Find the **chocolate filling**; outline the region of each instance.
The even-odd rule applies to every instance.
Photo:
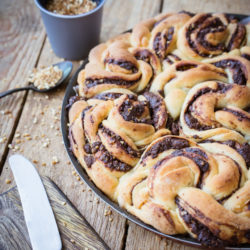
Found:
[[[201,89],[195,94],[189,103],[186,109],[184,116],[185,121],[190,128],[195,129],[200,131],[202,130],[206,130],[211,129],[214,127],[203,124],[201,124],[192,114],[193,108],[192,106],[196,99],[203,95],[207,93],[214,93],[218,92],[222,94],[225,93],[232,88],[232,86],[231,84],[227,84],[217,83],[217,87],[216,89],[212,89],[208,87]]]
[[[84,160],[88,168],[92,168],[91,167],[95,160],[93,156],[89,155],[91,156],[86,156],[85,154],[84,159]]]
[[[141,153],[135,150],[130,146],[129,145],[123,138],[116,134],[114,132],[107,128],[103,126],[99,129],[101,129],[103,133],[104,133],[110,138],[111,142],[111,143],[115,143],[127,153],[131,155],[132,157],[139,158]]]
[[[233,72],[233,79],[234,83],[238,84],[239,85],[246,85],[247,81],[244,71],[245,71],[245,66],[240,62],[236,60],[230,59],[227,59],[219,61],[215,63],[212,63],[217,67],[225,69],[226,68],[230,68]]]
[[[227,145],[236,150],[244,159],[246,163],[247,169],[250,169],[250,146],[247,142],[242,144],[238,143],[237,141],[231,140],[221,141],[217,141],[210,139],[202,141],[199,143],[212,143],[214,142]]]
[[[203,53],[199,51],[196,45],[196,42],[192,40],[192,34],[193,32],[198,30],[197,38],[197,42],[199,42],[202,46],[208,50],[214,51],[217,50],[224,50],[224,44],[220,43],[216,45],[211,44],[209,43],[205,40],[205,36],[209,33],[223,32],[226,28],[226,27],[221,21],[219,18],[215,18],[212,20],[208,20],[205,27],[201,29],[200,29],[203,24],[204,26],[204,24],[208,18],[212,17],[211,14],[207,14],[202,16],[188,27],[186,34],[186,38],[190,47],[199,55],[203,57],[206,57],[210,55],[207,53]]]
[[[119,108],[119,112],[125,121],[129,121],[137,123],[141,123],[152,124],[152,120],[147,118],[140,118],[140,117],[143,113],[145,111],[145,107],[147,107],[147,104],[144,102],[140,102],[137,104],[133,105],[132,101],[130,100],[125,100]]]
[[[145,49],[143,49],[138,51],[134,55],[137,60],[142,60],[150,65],[155,75],[156,73],[156,68],[155,70],[153,65],[155,60],[155,64],[156,63],[156,59],[155,54],[151,52],[152,51]],[[151,78],[150,81],[151,83]],[[148,88],[148,85],[147,86]]]
[[[250,61],[250,54],[243,54],[240,56]]]
[[[76,102],[80,100],[85,100],[85,98],[78,96],[72,96],[72,98],[71,96],[67,105],[66,104],[66,109],[70,109],[72,105]]]
[[[118,98],[122,95],[124,94],[121,93],[103,93],[99,94],[91,98],[93,99],[106,100],[104,101],[110,100],[114,100]]]
[[[88,143],[87,142],[84,146],[84,150],[87,154],[91,154],[92,152],[91,145]]]
[[[104,63],[113,64],[118,65],[118,66],[127,70],[133,71],[131,72],[134,73],[138,72],[138,69],[137,68],[132,62],[123,60],[118,60],[111,58],[106,58],[104,61]]]
[[[176,66],[176,70],[179,71],[186,71],[197,67],[198,66],[197,64],[187,63],[181,63],[177,65]]]
[[[95,154],[99,153],[98,156],[99,160],[103,162],[107,168],[111,169],[111,171],[115,170],[117,171],[126,172],[130,170],[131,170],[132,167],[129,165],[117,159],[111,155],[100,141],[96,142],[95,141],[92,145],[92,150],[93,154]]]
[[[165,59],[164,59],[167,63],[172,64],[176,61],[180,61],[181,59],[177,56],[173,54],[169,54],[166,58],[165,56]],[[171,58],[172,56],[174,59],[174,60]]]
[[[172,40],[174,33],[174,27],[170,27],[167,32],[168,33],[162,35],[162,33],[160,32],[157,33],[154,39],[153,44],[153,48],[158,57],[162,58],[162,60],[165,56],[166,51],[170,44]]]
[[[140,80],[141,76],[138,79],[134,80],[127,80],[121,79],[117,77],[104,78],[100,79],[94,78],[96,79],[88,78],[86,79],[85,83],[88,88],[90,88],[98,85],[107,84],[112,84],[121,86],[125,86],[129,87],[133,85]]]
[[[182,149],[190,146],[189,143],[189,141],[182,138],[174,137],[167,137],[163,139],[154,144],[150,149],[146,151],[142,158],[142,161],[148,157],[151,156],[152,158],[156,158],[159,154],[167,150],[172,149]]]
[[[243,42],[245,38],[246,34],[246,29],[244,25],[239,23],[238,22],[237,27],[230,40],[228,44],[227,49],[229,51],[236,48],[239,48]]]
[[[175,201],[179,210],[179,215],[180,215],[187,226],[191,231],[191,232],[197,236],[197,240],[203,245],[209,247],[220,247],[224,246],[228,244],[228,242],[222,240],[217,236],[213,233],[211,232],[209,228],[200,222],[196,219],[184,209],[181,205],[180,198],[176,196]]]
[[[148,102],[149,106],[150,113],[153,123],[154,127],[158,130],[159,129],[166,123],[167,116],[167,112],[164,101],[163,101],[162,97],[158,95],[151,92],[145,92],[144,95]],[[162,108],[164,108],[164,109],[163,113],[161,113]]]
[[[243,113],[242,112],[227,108],[224,108],[221,110],[232,113],[234,115],[238,117],[236,118],[240,121],[241,121],[245,120],[250,121],[250,118],[246,115]]]
[[[84,129],[84,121],[85,115],[88,110],[92,108],[92,106],[89,106],[87,107],[83,110],[81,114],[82,126]]]
[[[174,119],[170,116],[168,116],[168,118],[166,126],[171,132],[172,135],[179,135],[180,125],[178,120],[174,121]]]
[[[191,17],[193,17],[195,14],[194,13],[183,10],[178,12],[180,14],[186,14],[190,16]]]
[[[69,131],[69,135],[68,136],[70,144],[69,150],[72,152],[73,152],[73,144],[77,145],[76,144],[76,141],[72,132],[72,129],[70,125]]]

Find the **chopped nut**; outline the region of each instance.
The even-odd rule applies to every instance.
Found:
[[[66,202],[62,202],[62,205],[66,206],[64,205],[68,204]]]
[[[105,209],[105,211],[104,215],[107,216],[112,214],[112,211],[109,209]]]
[[[111,218],[110,216],[109,221],[112,222],[113,220],[112,216]]]
[[[33,163],[36,164],[39,162],[37,160],[33,160]]]
[[[15,136],[15,138],[20,138],[21,134],[20,136],[20,133],[16,133]]]
[[[46,163],[42,163],[42,166],[46,166]]]
[[[48,1],[48,3],[46,6],[47,9],[52,12],[55,13],[63,15],[76,15],[88,12],[95,8],[97,5],[95,1],[89,0],[50,0],[52,1]]]
[[[49,146],[49,144],[50,143],[47,142],[43,143],[44,144],[41,146],[45,148]]]
[[[34,84],[38,89],[48,89],[55,86],[57,82],[61,79],[62,75],[62,70],[57,66],[49,66],[49,67],[42,69],[43,68],[38,69],[34,69],[28,80]],[[41,114],[43,113],[44,114],[42,111]]]
[[[69,240],[74,244],[75,244],[75,240],[71,239]]]
[[[52,159],[52,165],[54,165],[58,163],[59,163],[59,161],[57,157],[55,156],[53,156]]]
[[[6,184],[10,184],[11,182],[11,180],[10,179],[6,179],[5,182]]]
[[[37,118],[36,117],[33,119],[33,123],[36,124],[37,124]]]

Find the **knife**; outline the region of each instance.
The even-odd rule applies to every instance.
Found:
[[[9,158],[9,163],[15,179],[18,189],[23,209],[25,220],[30,238],[32,247],[35,250],[58,250],[62,249],[62,244],[59,233],[55,218],[46,193],[45,189],[38,173],[35,167],[24,157],[20,155],[16,154]]]

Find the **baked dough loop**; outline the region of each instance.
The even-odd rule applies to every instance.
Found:
[[[150,91],[157,93],[161,93],[165,98],[166,105],[169,113],[175,120],[179,117],[182,107],[184,101],[189,90],[194,86],[199,83],[210,80],[227,81],[227,76],[224,70],[217,67],[213,65],[206,63],[189,60],[183,60],[173,64],[167,69],[158,75],[153,81],[151,86]]]
[[[113,43],[101,44],[94,48],[90,53],[89,58],[89,62],[86,66],[85,69],[80,72],[78,76],[79,90],[80,95],[84,96],[89,98],[106,90],[114,88],[123,88],[131,90],[135,92],[140,92],[147,87],[154,73],[152,68],[149,63],[142,60],[137,60],[135,56],[128,50],[130,45],[122,41],[116,41]]]
[[[247,43],[247,30],[245,26],[234,19],[229,19],[226,15],[222,14],[213,14],[201,13],[196,15],[187,22],[182,28],[179,32],[178,37],[177,43],[177,47],[183,54],[187,59],[192,59],[201,60],[208,57],[213,57],[232,50],[239,48]]]
[[[189,233],[205,245],[210,246],[221,246],[225,244],[235,244],[249,242],[250,219],[247,204],[249,197],[249,181],[248,181],[246,164],[239,153],[227,145],[214,142],[199,145],[189,139],[182,137],[168,135],[158,139],[151,143],[145,151],[136,167],[120,179],[116,194],[119,204],[130,212],[149,224],[161,231],[167,234]],[[227,149],[231,150],[232,156],[224,153]],[[241,194],[240,201],[236,194]],[[243,160],[239,163],[235,162],[238,159]]]
[[[149,92],[139,97],[133,94],[124,94],[124,89],[117,89],[112,92],[108,91],[98,95],[87,101],[83,100],[77,100],[71,107],[69,113],[70,121],[69,136],[72,150],[91,178],[102,191],[111,197],[113,197],[114,192],[121,176],[133,168],[139,160],[143,149],[147,145],[157,138],[171,132],[165,128],[168,117],[164,101],[160,96]]]
[[[250,88],[236,84],[229,84],[220,82],[210,81],[208,82],[200,83],[191,89],[188,94],[183,105],[180,118],[180,123],[182,127],[182,131],[184,135],[198,139],[202,139],[203,140],[218,134],[225,134],[231,132],[228,130],[234,130],[242,134],[249,141],[250,129],[250,114],[246,111],[250,105]]]

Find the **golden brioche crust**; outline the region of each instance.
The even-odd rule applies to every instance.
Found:
[[[250,243],[250,82],[250,24],[243,25],[234,18],[223,14],[190,13],[184,12],[162,14],[137,24],[132,31],[115,37],[91,50],[88,63],[78,76],[79,90],[76,96],[69,100],[69,138],[72,151],[97,187],[113,200],[138,218],[162,232],[171,235],[188,233],[204,245],[211,247],[219,247],[244,243]]]

